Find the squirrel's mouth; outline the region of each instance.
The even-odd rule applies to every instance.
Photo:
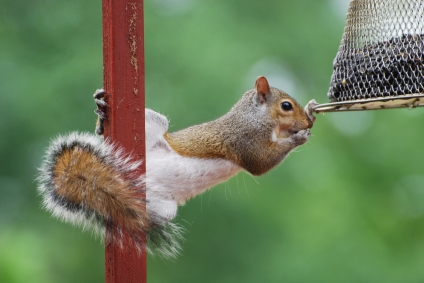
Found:
[[[278,126],[276,127],[275,127],[272,133],[272,135],[271,140],[274,142],[280,141],[280,142],[290,137],[295,134],[296,134],[301,130],[295,130],[280,128],[282,127]]]
[[[274,142],[281,141],[288,138],[295,133],[294,132],[294,131],[289,130],[285,129],[283,129],[279,126],[276,126],[272,132],[272,135],[271,140]]]
[[[291,136],[292,135],[292,131],[288,130],[285,130],[279,129],[277,136],[277,138],[287,138]]]

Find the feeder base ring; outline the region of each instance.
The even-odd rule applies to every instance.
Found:
[[[416,93],[418,94],[413,94],[394,96],[365,99],[354,100],[321,104],[320,104],[312,108],[315,113],[329,112],[348,111],[376,110],[383,109],[402,108],[406,107],[411,109],[417,107],[424,106],[424,93]]]

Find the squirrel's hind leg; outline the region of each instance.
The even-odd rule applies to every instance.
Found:
[[[161,225],[171,220],[176,216],[177,212],[178,206],[176,202],[172,200],[167,200],[156,197],[150,196],[148,191],[147,194],[147,204],[146,202],[147,212],[152,222],[155,224]]]

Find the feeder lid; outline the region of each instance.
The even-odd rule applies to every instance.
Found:
[[[346,24],[340,46],[333,64],[333,72],[328,93],[330,103],[318,105],[314,108],[315,112],[322,112],[346,110],[366,110],[424,106],[424,2],[420,0],[352,0],[347,14]]]

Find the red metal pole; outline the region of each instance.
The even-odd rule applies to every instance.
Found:
[[[144,117],[145,101],[144,58],[144,31],[143,0],[102,0],[103,26],[104,87],[106,95],[105,99],[109,106],[106,114],[108,118],[105,122],[105,136],[110,138],[140,159],[145,159],[145,128]],[[105,283],[142,283],[147,281],[146,272],[146,256],[144,251],[140,256],[135,248],[128,248],[124,240],[124,250],[115,243],[107,243],[105,247]],[[141,174],[145,173],[145,161],[139,170]]]

